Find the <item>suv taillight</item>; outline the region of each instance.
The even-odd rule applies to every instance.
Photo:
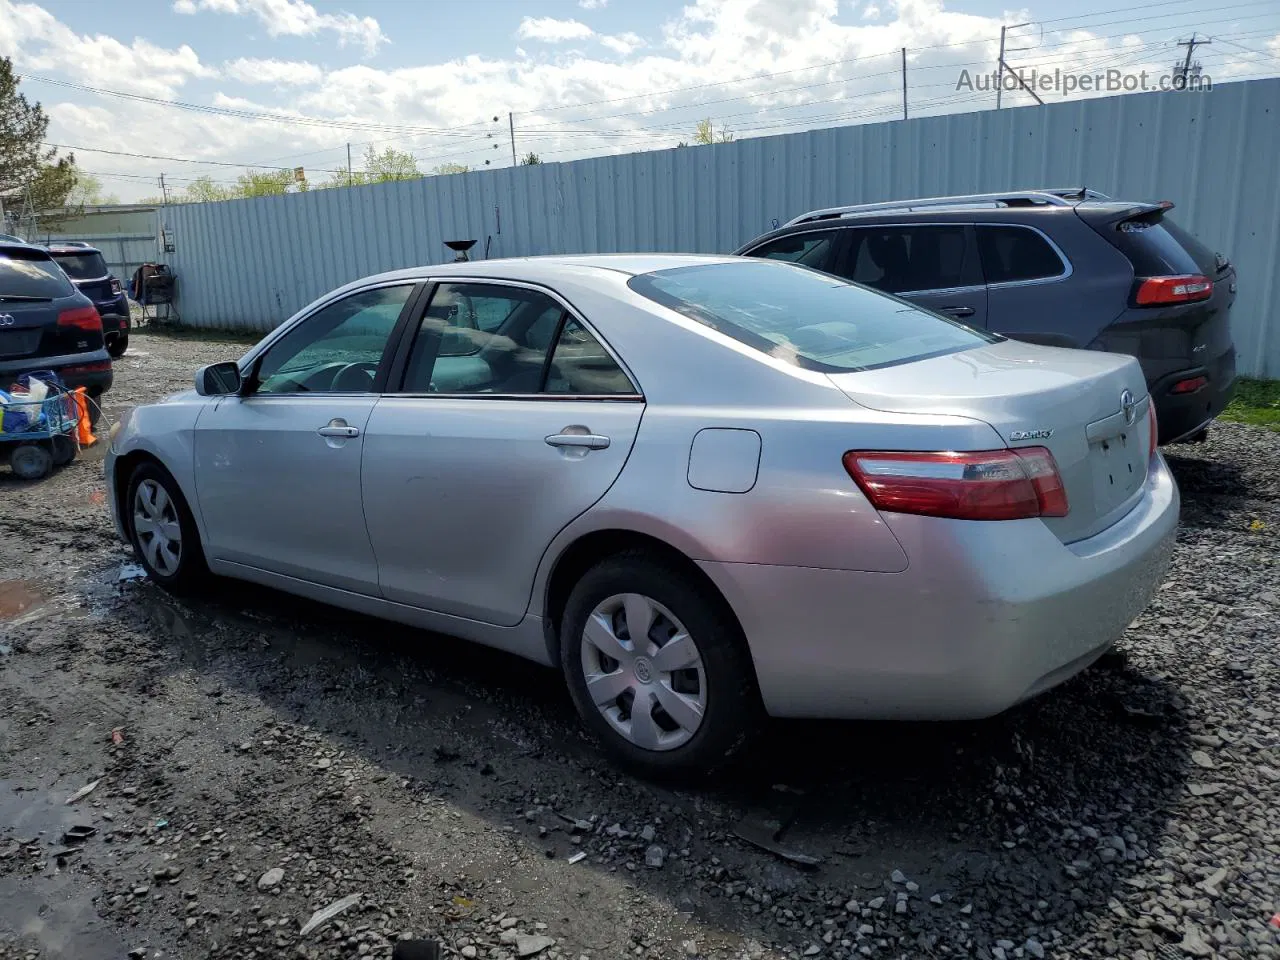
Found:
[[[922,452],[850,451],[843,456],[844,467],[877,509],[885,511],[970,520],[1001,520],[1066,516],[1069,502],[1052,452],[1042,446],[1021,448],[978,452]]]
[[[112,295],[119,295],[122,291],[122,286],[119,280],[113,277],[110,279],[110,287]]]
[[[1209,299],[1213,291],[1213,282],[1207,277],[1200,275],[1179,275],[1144,278],[1141,282],[1135,294],[1135,303],[1140,306],[1177,304],[1193,302]]]
[[[94,306],[76,308],[60,312],[57,319],[57,326],[62,327],[74,327],[90,332],[102,332],[102,323],[100,315]]]

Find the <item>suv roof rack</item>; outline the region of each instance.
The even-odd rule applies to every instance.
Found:
[[[814,210],[788,221],[787,226],[808,222],[876,212],[905,211],[943,207],[988,204],[1009,206],[1071,206],[1085,200],[1105,200],[1109,198],[1099,192],[1083,187],[1008,191],[979,194],[958,195],[850,205]]]

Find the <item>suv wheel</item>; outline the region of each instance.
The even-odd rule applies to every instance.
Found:
[[[126,353],[129,342],[129,338],[128,334],[116,334],[107,344],[107,351],[112,358],[120,358]]]
[[[746,744],[762,716],[753,674],[735,625],[689,581],[688,575],[643,552],[629,552],[606,560],[590,570],[572,591],[562,619],[561,659],[569,691],[586,726],[617,759],[640,774],[653,777],[705,776],[725,767]]]

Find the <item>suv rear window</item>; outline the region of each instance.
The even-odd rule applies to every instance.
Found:
[[[1134,267],[1135,276],[1143,277],[1192,274],[1202,274],[1211,278],[1217,274],[1215,254],[1167,217],[1154,220],[1135,219],[1123,222],[1106,235],[1127,258]]]
[[[37,251],[0,247],[0,300],[5,298],[46,300],[71,295],[73,289],[66,276],[48,255]]]
[[[53,254],[55,260],[72,280],[90,280],[103,278],[109,274],[109,270],[101,253],[94,251],[71,254],[57,253]]]
[[[701,264],[637,275],[628,282],[631,289],[649,299],[765,353],[807,369],[825,372],[849,372],[894,365],[973,348],[999,339],[925,311],[910,304],[817,271],[774,261],[746,259],[740,263]]]

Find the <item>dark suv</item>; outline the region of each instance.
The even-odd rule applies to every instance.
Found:
[[[85,243],[64,241],[47,244],[50,254],[79,290],[91,299],[102,317],[106,347],[112,357],[122,357],[128,348],[130,326],[130,311],[127,297],[119,280],[112,275],[100,250]]]
[[[737,254],[793,261],[882,290],[976,327],[1028,342],[1131,354],[1140,361],[1157,409],[1160,443],[1201,439],[1207,426],[1229,402],[1235,386],[1235,353],[1228,318],[1237,288],[1233,265],[1177,226],[1167,215],[1173,204],[1118,202],[1088,189],[1019,191],[859,205],[810,212],[742,247]]]
[[[98,398],[112,385],[112,362],[105,348],[101,316],[92,301],[76,288],[45,248],[0,240],[0,389],[6,389],[23,372],[51,369],[72,389],[82,386],[95,402],[89,405],[91,419],[96,420]]]

